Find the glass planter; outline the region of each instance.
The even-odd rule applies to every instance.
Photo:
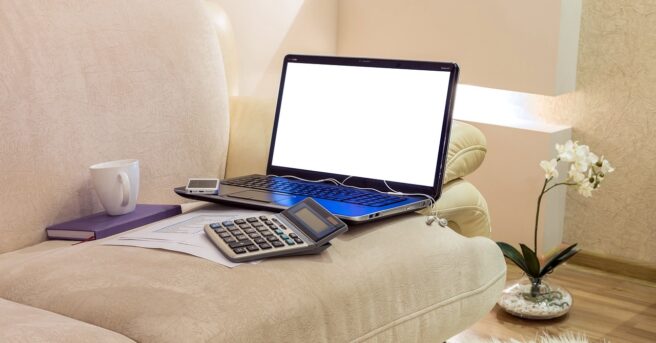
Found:
[[[524,275],[520,280],[509,282],[503,292],[498,304],[507,312],[515,316],[528,319],[536,319],[541,320],[559,317],[567,313],[570,309],[572,305],[572,296],[566,289],[550,281],[546,281],[544,277],[535,279]]]

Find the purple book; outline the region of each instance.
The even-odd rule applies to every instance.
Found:
[[[49,239],[81,240],[88,240],[101,239],[113,235],[160,220],[177,215],[181,213],[181,209],[180,205],[137,204],[134,211],[127,214],[116,216],[107,215],[105,211],[69,221],[53,225],[46,228],[47,235]]]

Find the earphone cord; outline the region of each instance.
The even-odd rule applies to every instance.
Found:
[[[446,219],[437,217],[437,211],[434,207],[435,203],[435,199],[429,195],[420,193],[405,193],[397,191],[390,187],[386,180],[383,180],[383,182],[390,192],[384,192],[377,189],[361,187],[350,185],[346,185],[345,182],[354,176],[347,176],[344,180],[340,181],[334,178],[329,178],[317,180],[310,180],[291,175],[282,175],[282,176],[270,174],[266,176],[273,177],[289,178],[307,182],[316,183],[329,182],[335,185],[362,190],[369,190],[384,194],[411,196],[419,196],[426,197],[429,201],[429,208],[431,209],[426,219],[426,224],[431,225],[436,219],[441,227],[447,227],[448,223]]]

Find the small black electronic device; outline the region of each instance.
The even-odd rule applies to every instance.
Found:
[[[220,181],[219,179],[205,178],[190,178],[186,187],[185,190],[190,193],[197,194],[217,194],[218,192]]]
[[[274,215],[242,218],[205,225],[204,230],[210,239],[229,260],[235,262],[245,262],[269,257],[312,254],[319,253],[329,247],[331,239],[348,230],[347,225],[311,198],[307,198],[282,212]]]

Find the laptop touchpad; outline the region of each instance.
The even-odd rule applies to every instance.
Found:
[[[286,200],[291,197],[283,194],[249,190],[247,191],[240,192],[229,194],[227,196],[236,198],[247,199],[257,201],[270,203],[274,202],[274,203]]]

